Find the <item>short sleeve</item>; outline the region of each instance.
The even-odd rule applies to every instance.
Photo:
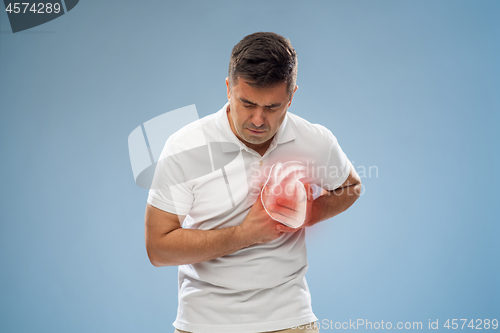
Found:
[[[327,171],[326,176],[322,181],[322,187],[326,190],[330,191],[334,190],[343,184],[348,177],[350,173],[350,168],[351,164],[346,155],[341,148],[335,136],[330,132],[332,131],[327,130],[329,149],[328,154],[329,154],[328,158],[326,162],[326,167]]]
[[[187,183],[179,156],[175,151],[173,141],[168,139],[163,149],[156,167],[154,177],[148,197],[147,202],[151,205],[159,209],[178,215],[187,215],[191,209],[194,199],[193,193]]]

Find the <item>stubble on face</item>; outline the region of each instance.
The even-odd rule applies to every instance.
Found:
[[[247,83],[240,77],[238,83],[234,86],[230,88],[228,82],[226,82],[228,90],[228,98],[230,102],[227,112],[228,119],[233,133],[246,145],[262,154],[266,151],[284,119],[286,115],[287,109],[291,102],[286,87],[285,83],[269,88],[257,88],[253,87]]]

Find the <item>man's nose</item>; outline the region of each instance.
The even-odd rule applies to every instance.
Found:
[[[265,122],[265,116],[263,108],[257,107],[255,111],[252,116],[252,123],[255,127],[259,127],[263,125]]]

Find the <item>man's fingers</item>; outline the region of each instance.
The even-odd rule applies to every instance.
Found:
[[[312,201],[313,199],[313,191],[314,193],[313,189],[309,183],[304,183],[305,191],[306,189],[307,200]]]
[[[295,201],[283,198],[277,198],[276,201],[277,204],[281,207],[297,212],[296,207],[297,206]]]
[[[286,226],[282,224],[278,224],[276,227],[277,230],[281,232],[287,232],[285,233],[295,232],[300,229],[298,227],[297,229]]]
[[[295,211],[289,208],[276,205],[271,205],[267,207],[269,208],[268,209],[271,214],[276,214],[281,216],[287,219],[291,220],[296,221],[296,220],[293,216],[297,215]]]

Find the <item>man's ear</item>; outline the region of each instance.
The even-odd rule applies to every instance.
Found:
[[[298,87],[296,84],[295,87],[289,102],[288,105],[288,107],[290,107],[293,97],[298,88]]]
[[[227,88],[227,96],[229,102],[231,95],[229,80],[227,76],[226,79],[227,80],[225,80]]]

